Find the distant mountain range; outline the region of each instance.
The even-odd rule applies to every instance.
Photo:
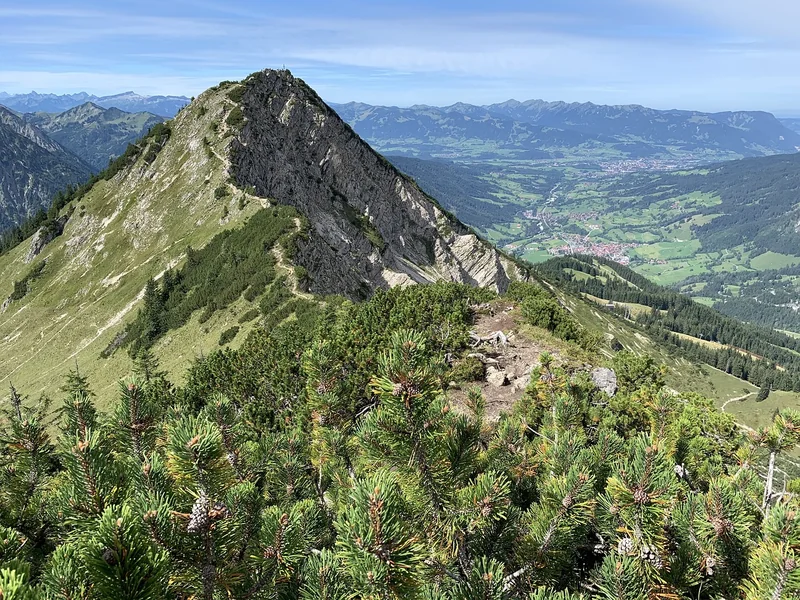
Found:
[[[40,112],[24,114],[23,119],[37,126],[49,136],[86,162],[97,172],[108,166],[109,159],[122,153],[129,143],[136,141],[152,126],[163,121],[163,117],[149,112],[130,113],[116,108],[102,108],[91,101],[58,114]]]
[[[677,110],[656,110],[637,105],[617,106],[532,100],[522,102],[512,100],[502,103],[482,106],[460,103],[445,107],[419,105],[408,108],[377,106],[354,102],[332,106],[354,129],[380,151],[421,157],[478,158],[559,158],[572,157],[588,159],[689,157],[708,161],[796,152],[800,146],[800,133],[770,113],[757,111],[709,113]]]
[[[104,108],[115,108],[128,112],[149,112],[164,117],[173,117],[184,106],[190,102],[189,98],[182,96],[145,96],[129,91],[120,94],[105,96],[96,96],[83,92],[59,95],[53,94],[41,94],[36,92],[12,95],[0,91],[0,104],[17,111],[25,113],[35,112],[60,113],[89,102]]]
[[[0,231],[9,226],[20,223],[21,219],[36,212],[40,208],[48,206],[53,196],[68,185],[82,182],[90,176],[92,170],[90,166],[49,137],[37,127],[29,123],[10,111],[0,107]]]
[[[49,205],[54,195],[68,186],[81,183],[107,166],[110,160],[122,154],[130,144],[142,137],[152,126],[163,121],[163,117],[147,112],[131,113],[115,108],[104,108],[93,103],[87,102],[60,113],[20,113],[0,106],[0,231],[21,223],[24,218]]]

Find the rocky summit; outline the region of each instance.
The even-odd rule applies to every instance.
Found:
[[[402,284],[447,280],[491,287],[503,292],[511,278],[518,278],[517,267],[467,229],[355,134],[306,84],[286,71],[266,70],[247,79],[241,105],[247,122],[231,145],[233,174],[241,188],[253,187],[257,194],[297,208],[311,223],[308,239],[299,243],[298,262],[311,274],[311,291],[363,297],[375,289]]]

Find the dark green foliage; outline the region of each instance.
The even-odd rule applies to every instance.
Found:
[[[658,388],[663,387],[665,373],[663,368],[655,362],[653,358],[647,355],[637,355],[630,351],[622,350],[615,355],[613,361],[613,367],[617,377],[618,390],[630,392],[647,386]]]
[[[455,362],[449,373],[449,379],[457,382],[472,382],[482,380],[485,374],[485,366],[478,358],[472,357],[466,357]]]
[[[30,285],[37,279],[42,276],[46,263],[42,261],[35,266],[32,267],[22,280],[16,281],[15,280],[13,290],[9,298],[12,301],[20,300],[26,296],[30,289]]]
[[[521,303],[521,310],[524,320],[531,325],[545,329],[564,340],[578,343],[586,349],[595,350],[599,343],[599,338],[584,329],[568,311],[562,307],[557,298],[542,287],[536,284],[514,282],[509,286],[507,297]]]
[[[243,98],[246,88],[244,85],[235,85],[228,93],[227,95],[230,100],[237,104],[240,104]]]
[[[275,276],[274,258],[270,250],[278,240],[294,227],[295,211],[287,206],[261,210],[252,216],[242,228],[223,232],[214,237],[202,250],[187,249],[187,263],[178,272],[166,271],[160,283],[150,281],[145,291],[144,306],[128,328],[125,343],[134,357],[142,348],[149,348],[164,334],[183,325],[195,310],[202,310],[201,321],[205,321],[216,311],[226,307],[244,294],[250,301],[261,295]]]
[[[759,390],[756,397],[756,402],[761,402],[765,400],[769,397],[770,393],[770,385],[763,385]]]
[[[214,198],[218,200],[226,197],[229,195],[229,191],[226,185],[223,184],[215,188],[214,193]]]
[[[343,361],[343,366],[351,375],[344,384],[346,395],[358,403],[365,401],[366,385],[371,374],[377,367],[381,349],[386,347],[394,331],[410,328],[422,334],[430,351],[440,359],[448,352],[457,351],[467,346],[471,319],[470,304],[491,300],[494,296],[493,292],[450,283],[438,283],[425,286],[415,286],[402,290],[398,288],[387,291],[380,290],[368,301],[362,304],[349,304],[344,307],[343,315],[329,335],[332,344]]]
[[[463,406],[452,407],[443,392],[443,355],[466,345],[471,304],[489,301],[494,294],[451,283],[382,292],[365,304],[311,303],[308,311],[264,329],[255,328],[238,350],[223,349],[194,362],[181,389],[173,390],[148,353],[138,355],[135,377],[124,380],[108,416],[96,411],[86,377],[73,370],[66,384],[58,438],[52,441],[45,404],[34,410],[13,390],[0,421],[0,587],[13,598],[170,598],[508,600],[795,598],[800,592],[796,562],[800,547],[800,504],[786,475],[774,468],[774,457],[792,451],[800,441],[800,412],[782,410],[769,427],[747,436],[709,401],[692,394],[677,396],[663,388],[658,366],[623,352],[616,358],[620,387],[614,399],[597,392],[587,378],[555,367],[553,357],[544,354],[525,394],[509,414],[486,420],[486,401],[474,391]],[[273,283],[277,309],[295,303]]]
[[[245,119],[244,115],[240,107],[236,106],[231,110],[226,119],[226,124],[235,130],[239,130],[243,126]]]
[[[245,312],[238,318],[238,322],[241,324],[249,322],[255,319],[260,315],[260,311],[254,308],[249,310]]]
[[[222,346],[230,342],[235,338],[239,331],[239,326],[233,326],[221,332],[219,340],[218,345]]]

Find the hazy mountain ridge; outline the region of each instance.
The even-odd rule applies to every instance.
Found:
[[[21,222],[25,217],[48,205],[54,195],[69,185],[83,182],[91,173],[91,167],[50,138],[34,125],[25,121],[12,112],[0,107],[0,231]]]
[[[148,112],[130,113],[117,108],[104,108],[92,102],[88,102],[60,113],[26,113],[23,118],[38,127],[50,137],[91,165],[98,172],[107,166],[109,159],[122,154],[129,143],[136,141],[152,126],[163,121],[163,117]]]
[[[787,127],[772,114],[762,111],[730,111],[714,113],[680,110],[658,110],[636,105],[600,105],[589,103],[548,102],[541,100],[531,100],[523,102],[510,101],[482,107],[488,112],[521,121],[548,126],[572,129],[586,133],[620,136],[624,135],[659,144],[670,143],[699,147],[710,143],[746,154],[760,147],[772,149],[777,152],[795,152],[800,144],[800,135],[787,134]],[[445,110],[460,110],[455,106]]]
[[[784,126],[800,134],[800,118],[781,118],[780,121]]]
[[[129,112],[151,112],[164,117],[172,117],[184,106],[189,103],[190,99],[183,96],[145,96],[130,91],[119,94],[104,96],[91,95],[85,92],[70,94],[42,94],[35,92],[24,94],[11,94],[1,93],[0,100],[6,106],[19,112],[37,112],[60,113],[80,105],[91,102],[104,108],[116,108]]]
[[[333,105],[346,121],[380,150],[415,154],[421,157],[459,151],[465,156],[481,157],[469,149],[485,144],[484,151],[499,153],[516,150],[541,153],[537,158],[558,158],[571,151],[604,150],[624,157],[659,156],[665,157],[696,152],[713,154],[719,158],[732,158],[794,152],[800,147],[800,135],[769,113],[754,111],[711,113],[675,110],[656,110],[636,105],[610,106],[582,103],[548,102],[538,100],[512,101],[483,106],[460,103],[444,107],[419,105],[408,108],[373,106],[357,102]]]

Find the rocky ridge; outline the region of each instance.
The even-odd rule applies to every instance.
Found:
[[[483,241],[422,192],[414,182],[393,167],[364,141],[300,79],[296,79],[287,71],[266,70],[247,78],[241,106],[247,122],[231,146],[232,170],[240,188],[252,187],[257,194],[297,208],[311,224],[307,239],[299,242],[296,262],[309,272],[311,292],[342,294],[352,298],[364,298],[377,288],[445,280],[492,287],[503,292],[510,281],[521,276],[518,266]]]

